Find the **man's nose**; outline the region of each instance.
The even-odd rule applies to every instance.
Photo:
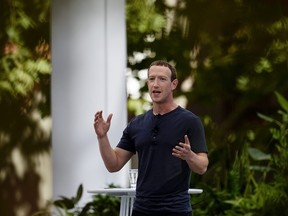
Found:
[[[156,78],[153,83],[153,86],[158,86],[159,84],[159,79]]]

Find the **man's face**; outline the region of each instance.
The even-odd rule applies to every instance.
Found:
[[[150,96],[153,102],[158,103],[164,103],[169,100],[173,99],[173,90],[177,87],[178,81],[177,79],[171,81],[171,72],[169,68],[164,66],[151,66],[148,75],[147,83]]]

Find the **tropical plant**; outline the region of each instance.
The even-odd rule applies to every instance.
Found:
[[[120,197],[115,197],[103,195],[99,194],[100,195],[94,195],[92,200],[86,203],[82,204],[80,203],[83,193],[83,186],[84,185],[80,184],[75,195],[69,198],[65,196],[60,196],[60,198],[50,202],[47,208],[37,212],[32,215],[35,216],[44,216],[53,214],[59,216],[115,216],[119,215],[120,201]],[[109,187],[116,187],[113,185],[109,185]]]
[[[221,215],[238,216],[242,215],[251,216],[255,216],[288,215],[288,211],[285,207],[288,202],[288,195],[287,176],[288,166],[287,162],[288,158],[288,102],[283,96],[276,92],[276,98],[282,109],[277,112],[282,117],[279,119],[258,113],[259,117],[272,125],[270,129],[271,138],[266,145],[271,145],[271,151],[268,155],[259,149],[252,147],[253,142],[246,141],[244,147],[241,152],[237,153],[232,168],[229,172],[228,181],[224,186],[216,188],[212,188],[208,186],[204,186],[204,190],[206,194],[205,198],[194,210],[196,215]],[[200,200],[194,200],[194,203]]]

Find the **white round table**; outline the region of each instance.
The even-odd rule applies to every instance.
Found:
[[[119,216],[130,216],[132,213],[133,205],[136,192],[136,189],[134,188],[101,188],[103,189],[98,189],[88,190],[88,193],[98,194],[102,194],[121,197],[120,207],[120,211]],[[188,191],[189,194],[199,194],[203,192],[203,190],[201,189],[196,189],[190,188]]]

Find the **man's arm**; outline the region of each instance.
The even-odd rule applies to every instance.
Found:
[[[194,152],[190,150],[190,152],[191,156],[186,159],[186,161],[189,167],[192,171],[201,175],[205,173],[207,170],[208,165],[209,161],[208,158],[207,153],[194,153]]]
[[[109,172],[116,172],[120,170],[128,161],[133,155],[133,153],[117,147],[113,149],[110,144],[108,139],[107,134],[106,136],[99,138],[98,136],[99,147],[101,155],[102,158],[106,167]]]
[[[133,155],[133,153],[116,147],[117,148],[112,148],[109,141],[107,134],[108,131],[110,127],[112,117],[112,113],[108,116],[106,121],[104,120],[102,115],[102,111],[100,111],[95,114],[94,122],[94,126],[95,132],[96,133],[99,144],[100,153],[106,167],[109,172],[116,172],[120,170],[127,162]]]
[[[179,145],[175,146],[172,151],[172,155],[186,161],[190,169],[194,172],[200,174],[204,174],[207,170],[207,169],[209,162],[207,153],[196,153],[191,150],[191,148],[189,140],[187,135],[185,135],[184,140],[185,138],[185,143],[179,143]]]

